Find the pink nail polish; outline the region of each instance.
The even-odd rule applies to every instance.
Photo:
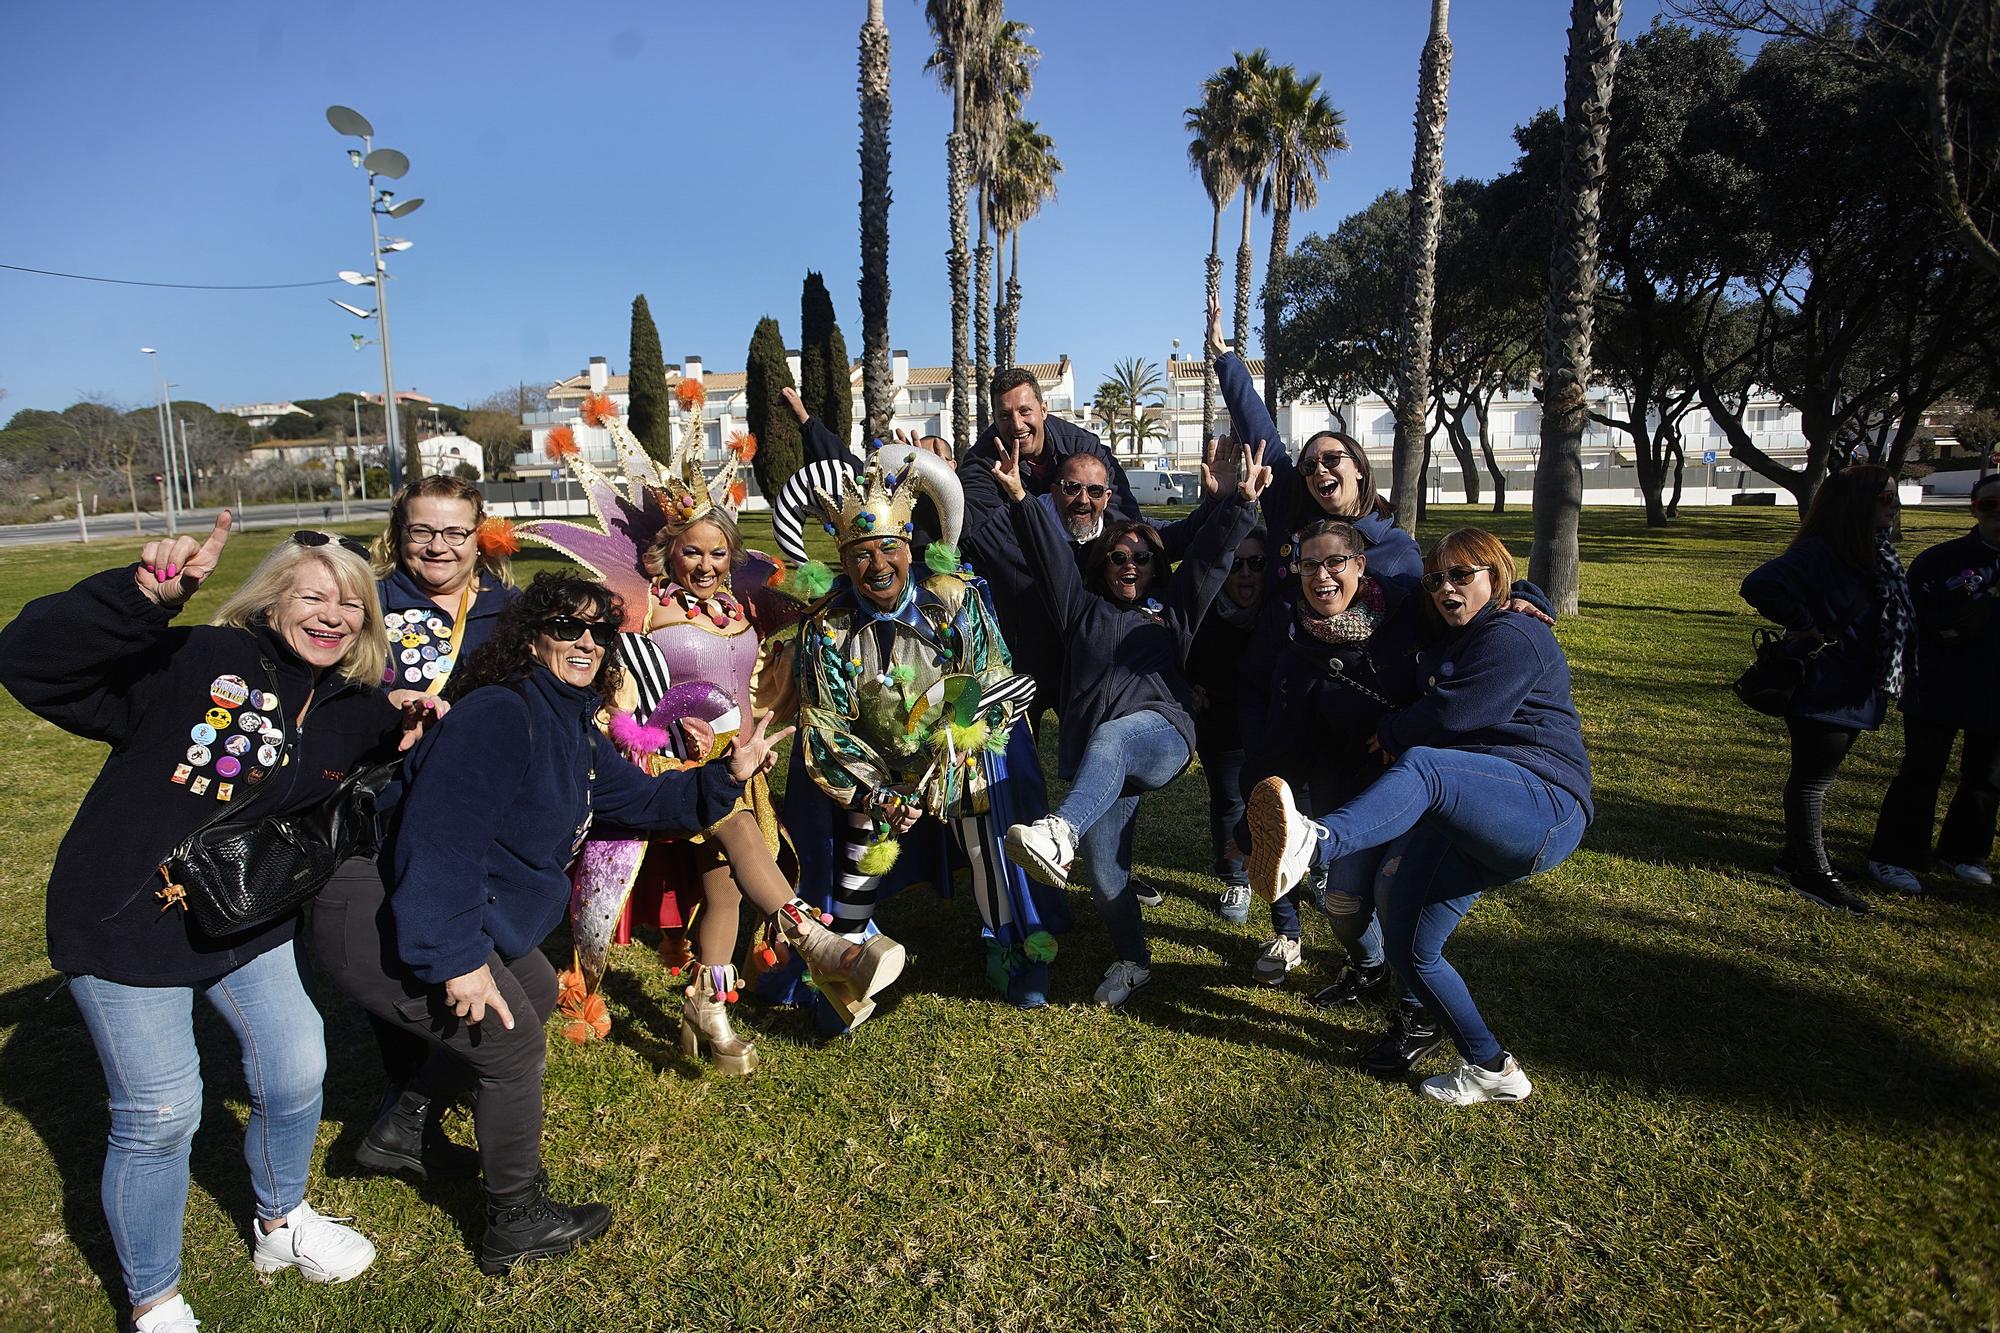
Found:
[[[169,580],[177,576],[178,567],[170,564],[167,568],[166,576]]]

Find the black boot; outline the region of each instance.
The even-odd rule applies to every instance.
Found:
[[[508,1194],[488,1193],[488,1222],[478,1261],[481,1271],[490,1276],[503,1276],[515,1262],[562,1255],[603,1234],[612,1221],[609,1208],[596,1202],[567,1207],[548,1198],[547,1172],[540,1172],[531,1186]]]
[[[1337,1007],[1375,996],[1386,991],[1390,983],[1390,972],[1385,962],[1369,968],[1349,962],[1342,969],[1333,983],[1314,993],[1310,998],[1311,1004],[1324,1008]]]
[[[435,1105],[422,1092],[406,1091],[396,1094],[374,1123],[355,1155],[356,1164],[364,1171],[383,1174],[404,1174],[422,1182],[473,1178],[479,1171],[477,1151],[452,1142],[442,1130],[443,1105]]]
[[[1442,1036],[1436,1023],[1423,1008],[1405,1001],[1397,1004],[1387,1033],[1361,1057],[1360,1066],[1364,1073],[1386,1080],[1399,1080],[1441,1044]]]

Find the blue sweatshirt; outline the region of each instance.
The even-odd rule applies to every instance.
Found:
[[[1788,714],[1858,731],[1879,728],[1886,714],[1887,697],[1880,687],[1881,674],[1878,647],[1880,612],[1872,572],[1854,569],[1820,538],[1806,537],[1747,575],[1741,586],[1741,594],[1759,614],[1788,630],[1817,630],[1825,644],[1808,662],[1803,684],[1796,694]]]
[[[1975,529],[1966,535],[1928,548],[1911,563],[1908,573],[1917,619],[1918,641],[1914,671],[1900,705],[1907,715],[1971,730],[2000,731],[2000,564],[2000,547],[1986,542]]]
[[[410,753],[401,776],[382,797],[397,812],[384,860],[390,867],[390,908],[397,954],[419,979],[436,985],[474,970],[493,952],[510,961],[534,950],[562,919],[572,891],[567,872],[591,819],[646,833],[698,832],[723,819],[743,790],[719,762],[651,778],[620,754],[591,721],[602,702],[597,692],[567,684],[539,664],[516,683],[478,688],[459,701]]]
[[[377,583],[378,598],[389,623],[390,652],[384,680],[384,689],[426,689],[433,678],[424,674],[426,663],[445,662],[439,673],[448,679],[451,670],[490,638],[501,612],[518,596],[520,591],[478,574],[477,590],[466,616],[466,625],[453,631],[450,612],[440,607],[400,566]],[[408,652],[416,652],[418,661],[404,661]]]
[[[1417,746],[1463,750],[1507,759],[1575,797],[1589,819],[1594,819],[1591,769],[1571,695],[1569,667],[1552,628],[1533,618],[1488,606],[1468,625],[1420,651],[1416,661],[1427,690],[1418,701],[1389,715],[1379,723],[1376,735],[1383,749],[1398,755]]]

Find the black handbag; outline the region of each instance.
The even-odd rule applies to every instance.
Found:
[[[282,919],[318,893],[344,861],[358,855],[373,855],[381,843],[381,830],[375,807],[377,797],[401,769],[401,755],[389,761],[359,766],[331,793],[313,805],[291,813],[250,820],[211,821],[181,841],[160,868],[168,884],[159,894],[169,905],[178,902],[191,913],[198,928],[210,938],[224,938]]]
[[[1770,628],[1758,628],[1753,633],[1754,661],[1732,684],[1731,689],[1744,705],[1760,713],[1781,717],[1787,714],[1799,689],[1804,685],[1811,661],[1821,650],[1821,646],[1806,648]]]

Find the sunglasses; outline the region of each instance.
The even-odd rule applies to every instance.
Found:
[[[1303,558],[1298,561],[1298,570],[1302,577],[1310,577],[1324,569],[1338,575],[1355,556],[1350,553],[1338,553],[1322,559]]]
[[[576,642],[587,632],[598,646],[609,649],[616,641],[617,627],[606,622],[585,620],[574,615],[558,615],[544,621],[541,628],[543,633],[560,642]]]
[[[1975,512],[1982,514],[1989,514],[2000,512],[2000,495],[1983,497],[1973,501],[1972,506]]]
[[[368,546],[353,538],[311,530],[302,530],[291,533],[290,542],[303,547],[315,548],[336,542],[342,548],[366,560],[372,558]]]
[[[1110,487],[1104,484],[1087,484],[1069,479],[1064,479],[1055,483],[1063,494],[1071,498],[1086,494],[1094,500],[1103,498],[1109,493]]]
[[[1231,569],[1232,573],[1245,570],[1254,573],[1261,573],[1265,567],[1265,557],[1261,556],[1238,557],[1234,559]]]
[[[1107,558],[1112,566],[1120,568],[1130,565],[1140,568],[1149,567],[1153,560],[1153,553],[1149,550],[1130,551],[1124,548],[1116,548],[1109,552]]]
[[[1494,567],[1490,565],[1455,565],[1443,570],[1426,573],[1422,578],[1422,585],[1427,591],[1435,592],[1441,589],[1448,583],[1454,586],[1462,586],[1470,583],[1479,573],[1492,571]]]
[[[404,536],[407,541],[420,545],[428,545],[434,540],[441,538],[449,548],[460,548],[475,530],[462,527],[450,527],[440,528],[427,525],[410,525],[404,529]]]
[[[1309,476],[1318,471],[1334,472],[1342,462],[1350,461],[1352,456],[1342,449],[1330,448],[1319,452],[1301,462],[1299,466],[1301,472]]]

